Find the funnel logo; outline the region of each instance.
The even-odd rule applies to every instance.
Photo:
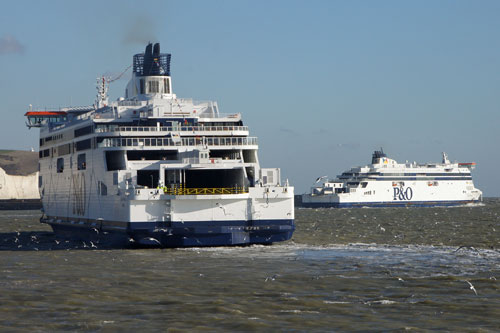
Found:
[[[393,190],[394,191],[393,196],[393,200],[399,200],[403,201],[407,200],[411,200],[413,196],[413,191],[411,187],[407,187],[406,189],[402,186],[400,187],[394,187]]]

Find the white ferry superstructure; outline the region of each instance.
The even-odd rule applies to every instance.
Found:
[[[383,150],[373,152],[371,165],[352,168],[338,176],[333,180],[327,180],[326,176],[318,178],[310,193],[302,194],[302,206],[307,207],[387,207],[410,206],[430,207],[435,206],[451,206],[477,202],[482,200],[482,192],[474,187],[471,170],[475,167],[475,163],[451,163],[444,152],[442,163],[433,163],[419,164],[415,162],[401,164],[392,159],[387,157]]]
[[[134,55],[132,77],[126,88],[125,97],[108,103],[106,81],[102,78],[95,106],[79,108],[65,108],[55,111],[27,111],[28,126],[40,128],[39,184],[44,214],[40,221],[49,224],[56,234],[105,242],[117,247],[132,244],[156,245],[166,247],[268,244],[290,239],[294,230],[294,188],[280,179],[280,168],[261,168],[259,164],[257,138],[249,136],[249,128],[243,124],[240,114],[220,114],[217,102],[196,102],[190,99],[180,99],[173,93],[170,72],[170,54],[160,53],[160,44],[148,45],[144,53]]]

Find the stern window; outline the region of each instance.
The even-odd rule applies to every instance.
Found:
[[[79,154],[77,158],[77,169],[80,170],[86,170],[86,154]]]
[[[62,173],[64,170],[64,158],[58,158],[57,161],[57,173]]]
[[[104,196],[108,195],[107,194],[107,186],[103,183],[105,182],[99,181],[98,182],[98,189],[99,195]]]

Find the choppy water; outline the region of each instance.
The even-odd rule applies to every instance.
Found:
[[[93,248],[92,244],[72,243],[57,240],[46,226],[38,223],[39,213],[35,211],[0,211],[0,331],[94,331],[98,332],[149,331],[375,331],[431,330],[495,332],[500,330],[500,199],[489,199],[482,206],[449,208],[319,209],[296,209],[297,229],[291,242],[268,246],[177,249],[152,249],[114,250]]]

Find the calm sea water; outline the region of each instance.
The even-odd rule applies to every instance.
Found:
[[[291,241],[270,246],[175,249],[136,249],[116,250],[93,248],[92,244],[74,243],[56,239],[47,226],[37,223],[41,213],[34,211],[0,211],[0,331],[18,332],[33,331],[53,332],[58,331],[117,332],[130,331],[363,331],[423,331],[430,330],[492,332],[500,331],[500,199],[488,199],[483,205],[452,208],[322,209],[296,209],[297,229]]]

